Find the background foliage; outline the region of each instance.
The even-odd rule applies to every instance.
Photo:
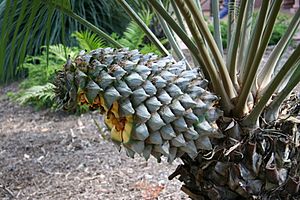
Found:
[[[7,0],[0,0],[0,35],[6,31],[10,34],[4,36],[7,42],[6,55],[3,74],[0,73],[0,83],[6,82],[12,79],[15,75],[17,66],[24,61],[22,58],[26,53],[28,54],[35,55],[41,53],[40,47],[47,44],[47,34],[52,35],[49,39],[49,44],[68,44],[68,46],[73,46],[76,42],[71,36],[73,32],[84,30],[84,27],[72,18],[64,15],[57,10],[52,10],[42,4],[39,7],[35,19],[33,31],[30,32],[28,37],[33,41],[27,44],[22,44],[26,35],[24,31],[26,28],[25,24],[33,11],[34,12],[32,5],[34,1],[23,0],[17,0],[7,4],[12,10],[15,5],[15,11],[10,13],[9,31],[5,30],[2,30],[6,4]],[[71,6],[74,12],[96,26],[108,33],[115,32],[119,34],[123,32],[130,20],[126,13],[122,11],[122,9],[115,0],[110,1],[102,0],[70,0]],[[46,32],[47,23],[51,23],[51,28],[49,33]],[[9,59],[9,55],[14,51],[14,60]],[[18,24],[20,17],[27,20],[22,20],[22,24]],[[49,22],[46,18],[54,12]],[[25,45],[24,51],[20,49]],[[19,49],[19,51],[15,51],[15,49]],[[27,8],[24,10],[21,8]],[[15,36],[15,31],[17,31]]]
[[[75,47],[69,48],[64,46],[60,44],[61,45],[51,45],[49,49],[49,65],[47,68],[47,57],[45,47],[41,47],[41,55],[35,56],[27,56],[22,66],[22,69],[26,69],[28,72],[28,77],[19,83],[19,88],[20,90],[15,94],[10,93],[9,96],[18,102],[23,105],[31,105],[37,108],[43,108],[50,107],[55,108],[54,95],[53,89],[54,85],[51,83],[55,76],[55,72],[60,69],[66,61],[65,54],[65,49],[67,54],[71,56],[72,59],[74,59],[79,49]]]

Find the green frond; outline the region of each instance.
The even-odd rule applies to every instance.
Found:
[[[94,49],[101,48],[105,47],[106,46],[104,40],[100,38],[95,34],[89,31],[77,31],[73,33],[72,36],[75,37],[78,42],[80,49],[84,49],[88,51],[90,51]]]
[[[142,54],[153,53],[160,55],[160,53],[157,49],[155,45],[151,44],[147,44],[143,46],[140,51]]]
[[[146,35],[141,28],[135,21],[131,21],[128,25],[128,26],[124,32],[123,35],[119,41],[122,45],[127,47],[130,49],[134,49],[138,47],[142,43],[145,36]],[[146,11],[139,13],[139,15],[146,25],[149,26],[152,18],[154,16],[149,11]]]
[[[162,55],[166,55],[164,56],[170,55],[169,51],[164,47],[156,36],[150,29],[147,25],[139,16],[131,7],[126,1],[127,0],[118,0],[118,2],[123,8],[130,17],[139,25],[142,30],[147,36],[147,37],[153,44],[157,46],[158,50],[160,51]]]
[[[47,69],[47,58],[46,47],[42,47],[40,50],[42,55],[34,56],[27,56],[24,63],[17,68],[17,70],[27,69],[28,73],[28,77],[20,83],[20,89],[27,89],[32,86],[39,85],[43,85],[50,81],[54,75],[55,71],[60,69],[66,63],[66,59],[64,55],[66,50],[67,55],[70,55],[73,60],[78,53],[79,49],[75,48],[65,47],[60,44],[58,45],[49,45],[49,66]]]
[[[41,104],[39,105],[53,104],[54,102],[55,95],[54,91],[55,85],[51,84],[53,83],[48,83],[44,85],[33,86],[28,89],[27,89],[20,94],[15,100],[22,105],[31,104]]]
[[[61,44],[56,44],[58,45],[50,45],[49,48],[49,53],[51,59],[55,59],[57,62],[61,62],[65,63],[66,62],[65,51],[68,56],[69,54],[71,58],[75,58],[76,57],[78,53],[77,52],[77,48],[72,47],[67,47]]]

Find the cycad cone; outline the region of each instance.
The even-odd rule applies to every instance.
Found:
[[[111,133],[111,137],[114,142],[125,147],[128,156],[133,157],[136,152],[147,159],[153,154],[159,161],[163,154],[170,162],[186,153],[192,158],[195,158],[200,150],[207,150],[212,149],[211,138],[222,137],[215,122],[223,113],[214,107],[219,98],[206,90],[207,81],[203,80],[196,69],[187,70],[184,61],[177,62],[171,57],[158,58],[155,54],[142,55],[136,50],[105,48],[94,50],[89,53],[81,53],[75,60],[73,64],[65,65],[65,69],[58,74],[56,84],[60,103],[68,110],[78,104],[87,104],[94,109],[99,108],[105,117],[105,122]]]

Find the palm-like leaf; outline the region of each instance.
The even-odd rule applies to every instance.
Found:
[[[26,54],[38,53],[40,46],[58,43],[61,43],[70,45],[75,44],[71,37],[71,32],[82,30],[87,27],[101,35],[105,35],[104,32],[96,28],[96,26],[111,32],[116,32],[121,33],[129,21],[129,18],[121,12],[115,1],[107,1],[99,0],[95,1],[89,0],[64,0],[60,1],[52,0],[43,1],[39,0],[26,0],[22,1],[18,0],[14,1],[5,0],[0,3],[0,35],[2,36],[0,42],[1,46],[5,47],[0,50],[0,83],[6,82],[14,76],[17,66],[23,62]],[[103,37],[109,40],[111,38],[107,35]],[[114,27],[114,23],[119,25]],[[90,24],[86,25],[87,20]],[[114,45],[119,46],[116,42]]]

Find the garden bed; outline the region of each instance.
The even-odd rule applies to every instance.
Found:
[[[148,162],[141,158],[135,159],[128,158],[122,150],[120,154],[117,148],[110,142],[101,137],[93,120],[99,120],[100,116],[96,113],[91,113],[80,116],[72,116],[61,113],[54,113],[48,110],[35,112],[31,107],[21,107],[8,100],[4,94],[8,91],[16,90],[16,86],[5,87],[0,89],[0,199],[119,199],[187,199],[186,195],[180,191],[181,184],[178,180],[168,181],[167,177],[174,171],[179,162],[178,160],[172,164],[158,163],[152,157]]]

